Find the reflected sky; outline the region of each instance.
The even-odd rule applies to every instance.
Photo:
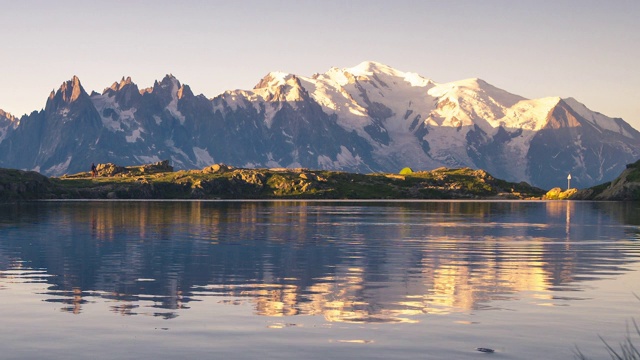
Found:
[[[424,315],[501,309],[526,294],[543,306],[555,306],[585,299],[583,292],[591,283],[628,272],[639,261],[640,206],[633,203],[549,202],[249,202],[47,202],[0,205],[0,291],[18,283],[43,283],[45,289],[37,293],[64,312],[82,315],[85,305],[97,301],[109,301],[109,311],[118,315],[149,315],[171,320],[189,311],[193,303],[213,298],[228,306],[248,305],[254,314],[272,317],[303,315],[320,316],[330,322],[367,323],[417,323]]]

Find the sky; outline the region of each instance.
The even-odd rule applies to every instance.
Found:
[[[0,109],[17,116],[43,108],[50,92],[77,74],[86,91],[101,91],[127,75],[141,88],[149,87],[169,73],[198,93],[211,99],[226,90],[250,89],[270,71],[281,71],[304,76],[325,72],[332,67],[348,68],[365,61],[376,61],[403,71],[415,72],[440,83],[471,78],[480,78],[495,86],[527,98],[539,98],[552,96],[573,97],[591,109],[612,117],[621,117],[640,130],[640,1],[634,0],[553,0],[470,0],[466,1],[396,0],[332,0],[206,1],[202,0],[142,1],[0,0]]]

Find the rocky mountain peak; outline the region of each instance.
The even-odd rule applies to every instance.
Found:
[[[1,109],[0,110],[0,120],[1,120],[5,119],[11,121],[9,122],[14,122],[18,120],[16,117],[11,114],[6,112]]]
[[[177,96],[178,91],[182,86],[176,77],[171,74],[167,74],[160,82],[155,81],[152,89],[147,92],[157,96],[161,101],[164,105],[171,103]]]
[[[175,76],[171,74],[167,74],[160,82],[156,81],[155,80],[154,86],[154,90],[155,92],[156,88],[165,89],[172,88],[170,87],[175,86],[178,88],[181,86],[179,81],[178,80]]]
[[[254,90],[266,88],[270,88],[280,86],[285,84],[288,78],[292,76],[291,74],[282,72],[270,72],[262,78],[254,87]]]
[[[184,97],[190,98],[195,96],[188,85],[182,85],[178,90],[177,94],[177,98],[180,99],[181,99]]]
[[[545,127],[547,129],[576,128],[582,126],[581,120],[581,116],[574,111],[568,104],[561,99],[560,97],[550,99],[557,101],[555,105],[548,115],[547,120]]]
[[[281,72],[271,72],[261,79],[261,80],[253,89],[255,93],[263,97],[266,101],[271,102],[301,101],[309,97],[307,90],[302,85],[299,77],[293,74]]]
[[[64,105],[67,105],[78,102],[80,100],[89,98],[89,95],[87,94],[82,86],[78,77],[74,75],[72,79],[62,83],[60,87],[56,92],[52,91],[49,96],[45,109],[57,108]]]
[[[123,76],[121,80],[115,82],[108,88],[103,91],[103,95],[111,96],[115,97],[115,100],[119,105],[122,109],[128,109],[134,106],[139,98],[141,97],[141,93],[137,85],[131,81],[131,77],[125,77]]]
[[[326,73],[330,77],[336,78],[338,82],[351,84],[357,81],[364,82],[374,82],[376,87],[394,88],[400,83],[407,83],[414,87],[431,87],[435,85],[433,81],[416,73],[401,71],[390,66],[374,61],[365,61],[354,67],[342,69],[333,68]]]
[[[361,75],[365,75],[384,74],[394,76],[399,76],[401,72],[387,65],[378,62],[372,61],[366,61],[361,63],[354,67],[346,69],[347,71],[356,76]]]
[[[122,90],[125,86],[134,84],[133,83],[130,76],[125,78],[124,75],[120,81],[121,82],[114,82],[109,88],[105,89],[104,94],[108,90],[118,91]]]
[[[78,77],[74,75],[72,79],[63,83],[58,91],[61,93],[62,99],[64,102],[69,103],[76,101],[85,92],[81,85],[80,81]]]

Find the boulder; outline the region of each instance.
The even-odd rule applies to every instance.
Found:
[[[173,167],[169,164],[169,160],[165,160],[150,164],[146,164],[139,167],[139,171],[142,173],[149,174],[156,173],[173,172]]]
[[[118,174],[119,174],[123,173],[127,171],[125,167],[115,165],[115,164],[111,163],[108,163],[104,164],[99,164],[96,166],[96,170],[98,174],[98,176],[108,177],[112,177]]]
[[[228,166],[224,164],[214,164],[212,165],[207,167],[202,170],[203,172],[207,174],[212,173],[223,173],[225,172],[233,169],[233,167]]]

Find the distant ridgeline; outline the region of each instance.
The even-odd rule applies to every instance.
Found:
[[[50,93],[43,110],[17,118],[0,110],[0,167],[37,171],[50,177],[88,170],[91,163],[111,163],[123,165],[138,165],[168,159],[176,169],[201,169],[213,163],[224,163],[243,168],[304,168],[363,173],[381,172],[394,173],[404,166],[415,169],[458,168],[482,169],[499,178],[514,182],[524,182],[546,189],[562,186],[569,172],[573,175],[572,185],[580,189],[613,180],[625,169],[625,165],[640,158],[640,133],[624,121],[593,112],[573,98],[526,99],[495,87],[480,79],[470,79],[441,84],[414,73],[400,71],[376,62],[365,62],[351,68],[335,68],[309,77],[277,72],[268,73],[252,90],[228,90],[212,99],[194,93],[170,74],[147,89],[141,89],[129,78],[114,83],[101,93],[87,93],[76,76]]]
[[[0,201],[48,199],[498,199],[519,199],[540,198],[544,191],[524,183],[512,183],[497,179],[482,170],[441,168],[430,171],[418,171],[403,175],[378,173],[366,175],[353,173],[319,170],[274,168],[270,169],[242,169],[220,164],[211,165],[201,170],[189,170],[173,171],[167,160],[153,164],[124,167],[109,163],[97,165],[97,176],[93,176],[90,171],[56,178],[48,178],[38,173],[18,170],[0,169]]]

